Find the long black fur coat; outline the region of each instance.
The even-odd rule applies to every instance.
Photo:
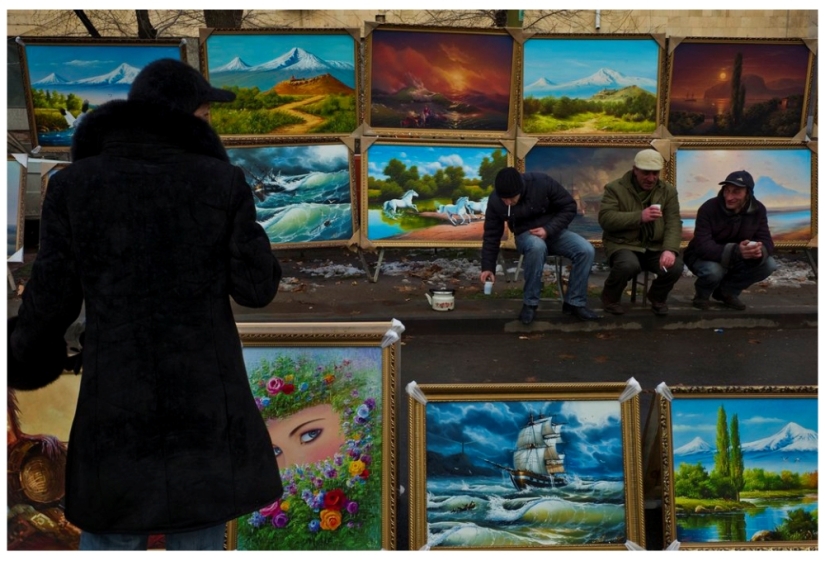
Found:
[[[9,324],[9,386],[31,390],[49,384],[60,375],[67,350],[62,336],[85,302],[86,328],[81,388],[69,444],[65,505],[67,518],[83,530],[99,533],[164,533],[195,530],[224,522],[276,501],[282,490],[270,440],[249,388],[229,296],[244,307],[264,307],[274,298],[282,272],[264,231],[256,222],[253,196],[240,169],[231,165],[218,137],[208,124],[188,113],[134,101],[112,101],[89,114],[77,129],[72,148],[73,164],[51,177],[42,210],[40,246],[18,315]]]

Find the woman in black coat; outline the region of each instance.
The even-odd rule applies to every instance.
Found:
[[[142,548],[148,534],[167,533],[167,548],[178,536],[209,529],[215,545],[223,543],[223,523],[276,501],[283,490],[268,434],[250,391],[229,297],[245,307],[264,307],[274,298],[282,272],[263,229],[257,224],[253,196],[242,171],[231,164],[217,134],[202,117],[212,101],[231,101],[233,93],[211,87],[197,71],[182,62],[166,59],[149,64],[135,80],[127,100],[112,101],[89,113],[73,135],[72,164],[52,177],[42,208],[40,247],[17,317],[9,321],[9,386],[30,390],[50,384],[61,374],[66,356],[65,332],[85,304],[85,334],[82,382],[69,444],[65,503],[67,519],[91,536],[121,534],[140,536]],[[184,541],[180,548],[194,549],[202,546]],[[84,548],[106,547],[88,540]]]

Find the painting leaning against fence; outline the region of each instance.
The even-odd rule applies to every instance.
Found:
[[[713,544],[724,546],[725,542],[758,542],[767,546],[779,542],[816,540],[818,536],[818,413],[816,397],[725,396],[705,397],[696,394],[689,399],[677,394],[671,404],[673,487],[676,539],[684,544]]]
[[[348,149],[343,143],[333,144],[232,147],[227,149],[230,161],[244,171],[247,181],[253,187],[258,222],[263,226],[272,245],[330,245],[347,242],[353,234],[353,211]]]

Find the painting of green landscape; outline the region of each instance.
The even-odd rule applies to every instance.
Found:
[[[658,43],[653,38],[563,38],[531,37],[524,44],[523,131],[532,134],[574,133],[579,134],[651,134],[657,127],[657,100],[660,51]]]
[[[254,32],[213,33],[205,40],[207,73],[211,84],[237,93],[234,102],[214,105],[211,110],[212,124],[220,135],[276,135],[351,134],[357,127],[355,40],[348,32],[334,30],[322,33],[292,33],[285,31],[265,33],[258,30]]]
[[[704,544],[759,543],[768,546],[782,546],[782,542],[809,542],[818,539],[818,421],[817,398],[815,392],[785,395],[733,394],[692,395],[688,399],[677,393],[671,403],[673,487],[672,494],[675,511],[675,538],[683,544]]]

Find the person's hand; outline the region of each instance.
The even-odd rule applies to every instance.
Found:
[[[660,266],[665,272],[673,266],[675,262],[676,258],[674,253],[668,250],[666,250],[661,253],[659,261]]]
[[[660,206],[649,206],[642,211],[641,216],[641,222],[644,223],[651,222],[663,216]]]
[[[743,259],[762,259],[762,243],[748,240],[744,240],[739,243],[739,251]]]
[[[495,276],[493,272],[488,270],[484,271],[482,271],[480,275],[480,281],[483,283],[490,281],[495,282]]]
[[[542,227],[537,227],[530,230],[529,229],[530,234],[538,237],[543,240],[547,238],[547,234],[546,230]]]

